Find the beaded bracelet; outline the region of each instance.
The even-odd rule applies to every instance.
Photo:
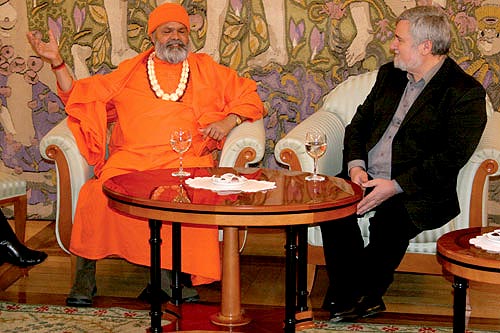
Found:
[[[55,71],[64,67],[65,67],[65,63],[63,60],[61,63],[55,66],[51,64],[51,68],[54,72]]]

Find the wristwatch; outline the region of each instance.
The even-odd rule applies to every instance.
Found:
[[[242,120],[240,116],[236,114],[235,113],[236,119],[236,126],[240,125],[242,122]]]

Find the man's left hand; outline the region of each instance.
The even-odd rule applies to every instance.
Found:
[[[225,138],[233,128],[235,124],[234,120],[230,116],[218,121],[214,122],[210,124],[204,128],[200,128],[199,130],[203,135],[203,139],[209,137],[215,140],[219,141]]]
[[[365,188],[373,187],[373,190],[367,195],[358,203],[357,210],[357,215],[362,215],[371,210],[375,208],[383,202],[397,193],[396,188],[392,180],[378,178],[376,179],[370,180],[362,184],[362,187]]]

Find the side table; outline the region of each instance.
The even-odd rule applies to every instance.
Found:
[[[437,258],[443,269],[451,273],[454,277],[453,287],[454,291],[453,316],[453,333],[465,333],[466,293],[468,286],[468,281],[473,281],[496,284],[500,284],[500,254],[487,252],[470,244],[469,240],[475,237],[494,230],[494,227],[474,227],[454,231],[447,233],[439,238],[437,242]]]
[[[360,187],[348,181],[335,177],[327,177],[323,182],[309,182],[304,180],[307,173],[261,168],[189,168],[192,177],[209,177],[230,172],[250,179],[263,180],[275,182],[276,188],[263,192],[249,192],[231,191],[220,193],[185,186],[183,178],[171,177],[171,170],[151,170],[134,172],[109,178],[103,185],[103,190],[108,198],[110,207],[131,215],[148,219],[150,228],[151,268],[151,284],[154,295],[159,295],[160,287],[160,272],[161,242],[160,231],[163,221],[173,221],[172,264],[174,275],[181,270],[180,226],[190,224],[222,227],[224,242],[222,261],[222,271],[221,310],[210,318],[213,324],[230,327],[247,325],[250,320],[241,307],[240,268],[238,248],[238,231],[240,226],[257,227],[266,226],[284,227],[287,233],[285,248],[286,259],[285,270],[285,310],[284,333],[294,333],[297,322],[296,313],[307,311],[306,269],[307,249],[307,226],[341,218],[355,213],[357,204],[362,199],[362,191]],[[168,186],[180,189],[175,195],[181,195],[190,200],[152,199],[151,194],[156,188]],[[151,306],[151,332],[162,332],[161,321],[161,304],[158,297],[154,297]],[[179,300],[180,292],[175,283],[171,294],[174,300]]]

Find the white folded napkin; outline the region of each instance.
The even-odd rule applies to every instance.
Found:
[[[500,253],[500,228],[495,230],[475,237],[469,240],[469,243],[488,252],[493,253]]]
[[[229,192],[233,193],[244,192],[255,192],[264,191],[276,188],[275,182],[263,181],[248,179],[242,176],[238,176],[231,174],[225,174],[218,177],[217,176],[207,177],[198,177],[186,179],[185,183],[190,187],[210,190],[216,192]]]

